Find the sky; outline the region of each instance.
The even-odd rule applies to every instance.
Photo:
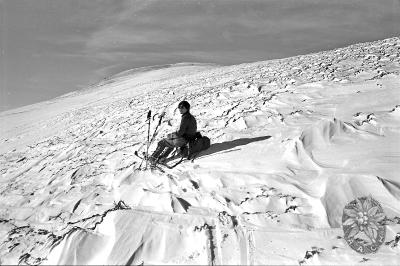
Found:
[[[266,0],[262,1],[248,0],[207,1],[177,0],[138,1],[130,0],[0,0],[0,112],[53,98],[98,82],[108,76],[137,67],[184,62],[213,63],[227,65],[281,58],[342,47],[355,43],[378,40],[400,35],[400,0]]]

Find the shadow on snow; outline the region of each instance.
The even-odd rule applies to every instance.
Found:
[[[232,149],[239,146],[241,146],[246,145],[253,142],[262,141],[271,138],[271,136],[261,136],[263,137],[247,138],[243,138],[225,142],[212,144],[208,149],[199,153],[194,159],[196,159],[209,156],[215,154],[219,153],[218,154],[236,151],[241,149]]]

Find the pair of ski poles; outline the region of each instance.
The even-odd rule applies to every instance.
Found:
[[[150,144],[154,141],[158,128],[160,125],[164,116],[165,116],[165,111],[162,112],[160,116],[159,121],[157,125],[153,134],[152,138],[150,139],[151,118],[151,110],[149,110],[147,115],[148,125],[147,143],[146,154],[145,158],[146,160],[146,170],[148,166],[149,152],[149,150]]]

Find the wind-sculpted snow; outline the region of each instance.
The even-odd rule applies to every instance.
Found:
[[[181,65],[147,72],[131,70],[112,77],[83,91],[72,93],[47,102],[1,113],[2,128],[0,142],[0,263],[6,264],[319,264],[399,264],[400,204],[400,180],[398,175],[400,162],[400,38],[392,38],[375,42],[358,44],[339,49],[284,59],[223,67],[200,65]],[[184,99],[190,102],[201,133],[211,138],[212,146],[191,161],[187,161],[166,172],[137,170],[141,162],[133,153],[137,150],[144,151],[147,134],[146,113],[152,109],[152,130],[156,126],[159,113],[167,111],[156,140],[177,128],[180,120],[177,104]],[[377,253],[368,255],[357,254],[345,242],[341,226],[343,207],[355,198],[370,195],[380,202],[386,215],[386,240]]]

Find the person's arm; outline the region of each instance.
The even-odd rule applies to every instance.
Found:
[[[179,137],[183,137],[183,136],[186,132],[186,130],[188,122],[186,118],[187,117],[182,117],[182,118],[179,129],[180,130],[176,131],[176,135]]]
[[[172,139],[174,139],[178,137],[182,137],[185,132],[186,132],[186,128],[185,124],[188,124],[184,122],[184,118],[182,118],[181,121],[179,129],[177,131],[167,134],[167,138]]]

